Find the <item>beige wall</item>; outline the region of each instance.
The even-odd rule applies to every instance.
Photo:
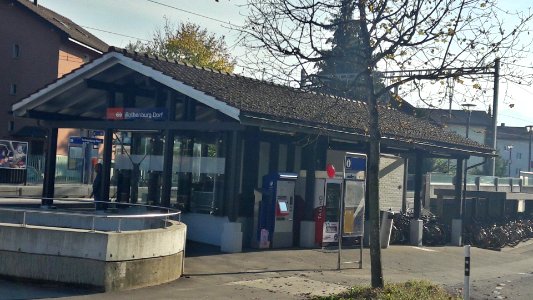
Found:
[[[76,69],[94,57],[86,51],[80,46],[76,46],[69,44],[61,44],[59,49],[58,62],[58,72],[57,77],[60,78],[67,74]]]

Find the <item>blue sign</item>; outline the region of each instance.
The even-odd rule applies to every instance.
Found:
[[[92,136],[94,137],[99,136],[104,136],[105,132],[102,130],[93,130],[92,132]]]
[[[366,176],[366,163],[367,157],[365,154],[351,153],[346,153],[344,165],[344,178],[347,179],[365,180]]]
[[[366,157],[356,156],[357,157],[351,156],[346,156],[345,167],[345,172],[350,173],[354,173],[360,171],[365,171],[366,169]]]
[[[94,138],[86,137],[82,137],[73,136],[69,137],[69,143],[72,144],[81,144],[86,143],[99,144],[103,143],[103,139]]]

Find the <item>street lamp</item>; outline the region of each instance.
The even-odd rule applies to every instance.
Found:
[[[526,126],[525,126],[529,134],[529,147],[528,164],[528,172],[531,172],[531,155],[532,139],[533,129],[533,125],[528,125]]]
[[[466,110],[468,114],[467,115],[467,119],[466,134],[466,138],[469,138],[469,130],[471,117],[472,109],[477,105],[470,103],[466,103],[461,105]]]
[[[508,177],[511,177],[511,171],[512,155],[512,149],[515,147],[512,145],[508,145],[507,147],[506,145],[506,150],[510,151],[509,152],[509,156],[508,169]]]

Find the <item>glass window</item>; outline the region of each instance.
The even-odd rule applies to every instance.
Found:
[[[10,95],[16,95],[17,93],[17,85],[15,84],[11,84],[10,87]]]
[[[196,137],[176,137],[174,146],[173,173],[176,175],[173,179],[173,186],[177,186],[177,206],[184,211],[199,213],[217,214],[220,210],[223,196],[221,192],[223,188],[225,168],[225,158],[222,151],[223,141],[218,136],[218,134]]]
[[[67,165],[69,170],[79,170],[82,168],[83,164],[83,149],[80,144],[80,146],[69,146],[68,157],[68,161]]]
[[[18,58],[20,55],[20,46],[18,44],[14,44],[12,50],[12,57],[14,58]]]

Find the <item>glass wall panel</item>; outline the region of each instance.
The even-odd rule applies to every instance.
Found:
[[[117,192],[116,196],[119,201],[126,201],[136,203],[158,204],[160,200],[161,186],[161,177],[163,169],[163,140],[158,133],[148,132],[136,133],[126,132],[119,132],[116,136],[116,142],[114,160],[114,177],[111,182],[116,182],[117,188]]]
[[[223,193],[219,193],[219,189],[223,187],[225,168],[225,158],[222,150],[222,141],[217,134],[213,134],[196,137],[175,137],[173,164],[173,187],[177,194],[176,201],[176,206],[184,211],[199,213],[215,214],[221,207]]]

